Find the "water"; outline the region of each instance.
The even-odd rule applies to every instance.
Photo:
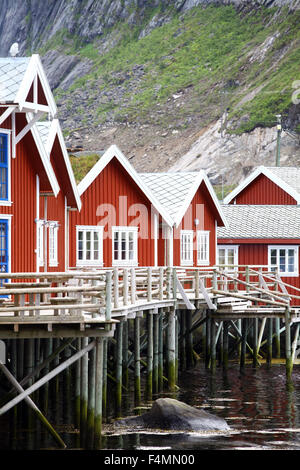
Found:
[[[208,450],[300,450],[300,444],[300,365],[295,365],[293,372],[293,387],[287,386],[284,364],[275,364],[269,369],[265,364],[255,370],[249,363],[241,373],[239,365],[231,365],[226,372],[218,367],[214,376],[202,364],[180,375],[180,390],[174,398],[224,418],[231,427],[231,431],[222,433],[150,432],[134,432],[128,429],[116,432],[112,424],[104,425],[103,449],[147,450],[178,450],[185,451]],[[0,422],[0,449],[57,449],[55,443],[39,425],[33,433],[20,425],[15,433],[7,430],[7,417]],[[57,408],[50,400],[50,411],[47,415],[70,449],[81,449],[79,435],[72,422],[72,411],[61,404]],[[126,411],[127,415],[134,415],[134,403],[129,403]]]

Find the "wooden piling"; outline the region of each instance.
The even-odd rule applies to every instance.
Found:
[[[160,313],[156,313],[158,314],[155,314],[153,319],[154,323],[153,330],[153,394],[157,394],[159,390],[159,382],[158,384],[159,378],[159,317]]]
[[[240,352],[241,350],[240,357],[240,366],[242,369],[245,365],[246,357],[246,353],[247,335],[248,319],[245,318],[241,320],[241,328],[242,338]]]
[[[194,364],[193,357],[193,334],[191,330],[192,330],[192,312],[191,310],[187,310],[185,311],[186,319],[186,365],[187,369],[188,369],[192,368]]]
[[[268,326],[267,347],[267,362],[268,366],[271,366],[272,360],[272,349],[273,331],[273,319],[269,317]]]
[[[151,310],[150,309],[147,313],[147,334],[148,338],[147,345],[147,374],[146,391],[146,396],[148,401],[152,400],[153,386],[153,314]]]
[[[287,382],[291,381],[293,365],[291,347],[291,341],[290,320],[290,311],[288,307],[287,306],[285,313],[285,345],[286,367],[286,372]]]
[[[171,307],[168,316],[168,335],[167,339],[168,359],[168,387],[169,391],[174,391],[176,383],[175,382],[176,375],[175,372],[175,309]]]
[[[228,328],[228,323],[229,322],[225,321],[223,323],[223,353],[222,362],[224,369],[227,369],[228,367],[229,351],[229,347]]]
[[[139,405],[141,401],[141,388],[140,367],[140,319],[141,318],[137,317],[134,320],[134,348],[135,370],[135,387],[134,385],[135,393],[135,401],[137,405]]]
[[[84,446],[86,439],[87,413],[88,399],[88,355],[86,352],[81,359],[81,390],[80,411],[81,409],[80,416],[80,439]],[[84,337],[82,340],[82,348],[85,348],[88,344],[88,338]]]
[[[206,335],[205,348],[206,346],[205,353],[205,367],[208,368],[210,363],[211,347],[211,323],[209,314],[209,310],[206,310],[206,327],[205,331]]]
[[[276,358],[280,358],[281,357],[281,353],[280,334],[280,318],[275,318],[275,356]]]
[[[253,321],[253,367],[257,367],[259,363],[258,358],[258,318],[254,318]]]
[[[212,318],[210,318],[211,338],[211,355],[210,368],[212,373],[215,373],[216,369],[216,327],[215,320]]]
[[[89,353],[88,376],[88,395],[87,418],[87,422],[86,443],[87,448],[93,448],[94,433],[95,413],[95,391],[96,369],[96,348],[93,348]]]
[[[81,402],[81,362],[79,359],[76,363],[75,370],[75,424],[78,430],[80,428]],[[76,342],[77,350],[80,351],[81,349],[81,338],[77,338]]]
[[[108,339],[104,337],[103,342],[103,382],[102,403],[102,415],[105,420],[107,417],[107,368],[108,348]]]
[[[159,323],[158,344],[158,390],[159,392],[163,390],[163,375],[164,355],[163,356],[164,349],[164,344],[163,337],[164,339],[163,320],[163,308],[159,309]]]
[[[94,447],[97,449],[101,449],[102,421],[102,404],[103,382],[103,338],[96,338],[96,366],[95,389],[95,411],[94,434]]]
[[[122,344],[123,340],[123,321],[117,324],[116,331],[116,363],[115,367],[116,379],[116,412],[117,416],[121,416],[122,398],[122,354],[123,348]]]

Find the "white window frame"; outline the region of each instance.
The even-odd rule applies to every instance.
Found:
[[[112,266],[137,266],[138,264],[138,227],[122,226],[112,226]],[[121,260],[121,248],[120,239],[118,239],[119,246],[118,247],[118,259],[114,259],[115,253],[114,245],[115,239],[115,233],[121,233],[126,232],[126,258]],[[129,234],[131,231],[133,234],[133,259],[129,259]],[[121,236],[119,234],[118,238]]]
[[[231,245],[227,244],[229,245],[217,245],[217,265],[220,266],[224,266],[224,265],[221,265],[219,259],[219,249],[226,249],[224,250],[233,249],[234,251],[234,265],[238,265],[238,255],[239,245]],[[225,268],[224,267],[225,271],[237,271],[237,266],[232,269],[229,269],[228,266],[229,265],[228,260],[228,253],[227,256],[227,263],[225,259]],[[226,259],[226,255],[225,253],[225,257]]]
[[[271,271],[273,267],[278,267],[278,274],[283,277],[297,277],[299,274],[299,246],[293,245],[268,245],[268,269]],[[293,250],[294,252],[294,270],[293,272],[289,272],[285,271],[284,272],[280,271],[279,252],[279,250],[285,250],[286,252],[289,250]],[[276,256],[278,265],[271,265],[271,252],[272,250],[276,250],[277,252]]]
[[[7,136],[7,140],[8,144],[7,155],[8,172],[7,179],[8,188],[7,195],[7,200],[0,200],[0,206],[10,206],[12,205],[11,196],[11,130],[0,128],[0,133],[8,135]]]
[[[81,225],[76,227],[76,266],[103,266],[103,226],[99,225]],[[93,235],[90,240],[91,244],[91,259],[86,259],[86,234],[89,232],[93,233]],[[94,232],[98,232],[98,258],[94,260],[94,255],[92,255],[94,251],[93,246],[94,236]],[[83,232],[83,258],[79,260],[78,252],[79,252],[78,248],[79,240],[79,232]]]
[[[194,234],[193,230],[181,230],[180,233],[180,262],[182,266],[193,266],[194,262],[193,257]],[[189,239],[189,243],[188,241],[189,246],[189,250],[188,251],[187,249],[185,254],[188,254],[188,256],[183,256],[183,247],[184,240],[187,236]]]
[[[57,267],[58,265],[58,231],[59,225],[57,221],[50,221],[49,223],[48,221],[49,229],[49,241],[48,245],[49,257],[49,266],[52,267]]]
[[[43,266],[44,266],[44,241],[45,225],[45,221],[41,219],[40,219],[36,221],[37,237],[37,247],[36,251],[37,257],[37,263],[38,267]]]
[[[197,264],[206,266],[210,264],[210,231],[204,231],[198,230],[197,233]],[[204,252],[200,249],[202,244],[204,244],[204,250],[206,253],[206,257],[204,257],[200,255]]]

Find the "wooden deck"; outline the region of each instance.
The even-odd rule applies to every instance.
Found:
[[[270,272],[263,266],[255,267],[239,266],[228,272],[225,267],[201,268],[164,268],[119,268],[90,271],[72,271],[65,273],[27,273],[1,274],[2,287],[0,289],[0,338],[59,337],[82,336],[96,337],[113,335],[116,323],[121,320],[134,318],[147,311],[154,313],[163,308],[176,308],[192,310],[209,309],[214,317],[219,319],[279,317],[284,318],[288,308],[293,322],[300,321],[300,308],[290,306],[292,298],[297,297],[288,292],[289,286],[281,281],[278,273]]]

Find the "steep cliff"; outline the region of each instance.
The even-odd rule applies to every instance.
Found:
[[[273,163],[276,134],[276,114],[281,113],[284,127],[282,150],[284,164],[300,164],[299,137],[300,125],[298,95],[299,88],[300,40],[300,0],[46,0],[0,0],[0,56],[6,56],[13,41],[19,43],[20,54],[40,53],[59,106],[59,116],[69,146],[90,152],[102,150],[112,143],[118,144],[137,169],[145,171],[165,170],[171,168],[193,169],[204,166],[217,183],[222,179],[227,183],[237,182],[251,166],[262,162]]]

